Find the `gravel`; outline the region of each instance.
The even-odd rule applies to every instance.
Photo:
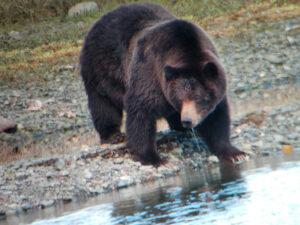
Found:
[[[168,163],[158,168],[142,165],[138,162],[132,160],[124,144],[112,145],[107,148],[101,148],[97,145],[87,145],[63,154],[53,154],[35,159],[25,159],[0,165],[0,220],[8,215],[30,210],[49,207],[61,202],[68,202],[124,188],[136,184],[143,183],[176,175],[186,167],[196,168],[206,166],[218,166],[220,161],[209,153],[201,139],[195,140],[188,134],[165,131],[157,135],[161,155],[168,158]],[[300,100],[296,92],[292,92],[294,101],[283,101],[282,96],[289,98],[289,91],[296,85],[295,91],[299,90],[300,80],[300,32],[293,32],[291,24],[295,26],[300,24],[300,18],[292,21],[286,21],[274,24],[263,31],[250,33],[241,37],[215,39],[221,58],[228,73],[229,81],[228,94],[232,102],[234,112],[232,130],[232,141],[236,146],[252,155],[258,154],[264,156],[291,149],[300,151]],[[13,150],[17,149],[21,153],[24,146],[48,143],[56,143],[61,137],[88,134],[93,128],[87,106],[87,102],[82,83],[76,74],[77,65],[64,65],[57,71],[46,75],[46,81],[43,85],[33,86],[26,84],[16,87],[0,86],[0,94],[1,116],[17,121],[19,131],[14,134],[0,134],[0,146],[7,146]],[[252,108],[243,107],[246,103],[253,104]],[[257,104],[261,101],[262,105]]]

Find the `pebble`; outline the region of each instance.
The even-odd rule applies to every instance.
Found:
[[[40,207],[43,209],[51,206],[54,205],[55,201],[54,203],[54,200],[45,200],[40,202]]]
[[[32,208],[32,205],[28,203],[24,204],[20,207],[25,211],[26,211]]]
[[[283,136],[279,134],[274,134],[273,136],[273,140],[275,143],[279,143],[280,144],[284,142],[285,142],[285,140],[284,136]]]
[[[134,181],[132,177],[130,176],[123,176],[121,177],[120,177],[118,181],[117,186],[119,189],[122,188],[128,187],[129,186],[135,183],[134,182]]]
[[[54,164],[55,169],[59,171],[64,169],[65,167],[65,161],[64,160],[59,158],[59,160],[58,158]]]
[[[28,102],[28,106],[27,110],[30,111],[37,111],[41,110],[47,106],[39,100],[32,100]]]
[[[269,55],[265,56],[265,59],[269,61],[270,63],[277,64],[281,64],[285,61],[283,59],[278,56],[271,54],[273,55]]]
[[[93,174],[89,171],[91,170],[86,169],[84,172],[84,176],[86,180],[87,179],[88,180],[93,178]]]
[[[211,155],[213,156],[210,156],[207,158],[208,162],[214,163],[218,163],[219,161],[219,159],[215,156]]]
[[[124,163],[124,159],[120,158],[116,158],[115,160],[114,158],[114,164],[123,164]]]

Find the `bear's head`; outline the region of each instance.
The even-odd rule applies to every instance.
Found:
[[[193,128],[199,124],[206,117],[210,114],[225,96],[226,88],[226,82],[224,70],[216,57],[207,57],[199,62],[191,64],[192,63],[183,63],[175,65],[164,65],[164,76],[165,80],[164,91],[166,98],[171,106],[180,113],[183,127],[188,128]]]

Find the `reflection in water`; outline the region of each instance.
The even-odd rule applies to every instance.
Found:
[[[203,180],[203,173],[187,171],[181,179],[180,185],[158,187],[154,190],[138,195],[133,195],[123,200],[117,201],[113,203],[103,204],[88,208],[53,219],[40,221],[33,224],[128,224],[300,224],[300,191],[299,193],[300,181],[299,177],[300,171],[300,162],[279,162],[283,161],[282,156],[280,159],[266,160],[260,159],[250,162],[242,168],[242,173],[237,167],[231,166],[222,166],[219,171],[206,169],[206,176],[207,184]],[[259,168],[248,170],[250,168],[257,167],[257,165],[264,166]],[[267,165],[264,161],[272,162]]]
[[[114,220],[115,224],[137,223],[138,224],[169,223],[174,223],[182,221],[190,217],[207,214],[211,209],[220,209],[224,207],[222,202],[232,195],[231,191],[228,189],[225,193],[217,194],[224,189],[223,181],[230,182],[236,181],[239,187],[235,190],[238,195],[242,194],[246,191],[240,176],[239,169],[233,166],[224,166],[218,171],[211,171],[205,174],[206,179],[203,179],[203,171],[199,171],[189,176],[189,171],[186,172],[185,182],[183,187],[162,187],[150,193],[145,193],[138,199],[132,199],[125,201],[115,203],[112,215],[116,219]]]

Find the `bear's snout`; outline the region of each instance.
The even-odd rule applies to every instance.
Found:
[[[188,118],[184,119],[182,121],[182,126],[187,129],[191,129],[192,127],[192,121]]]
[[[181,116],[181,118],[182,126],[189,129],[194,127],[199,124],[199,123],[202,119],[202,115],[197,111],[196,104],[194,101],[184,101],[182,105]]]

